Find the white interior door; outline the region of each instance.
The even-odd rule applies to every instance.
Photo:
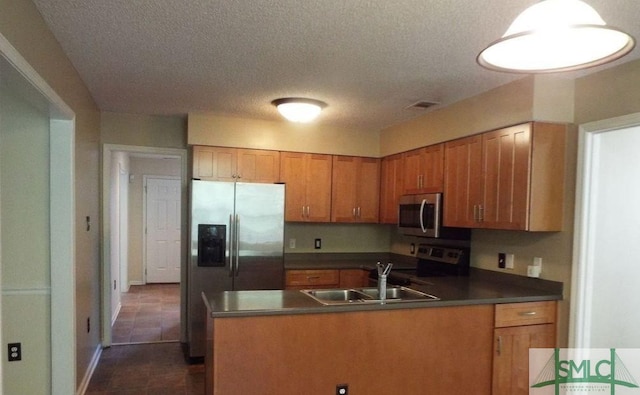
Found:
[[[180,216],[181,210],[181,183],[180,179],[156,178],[147,177],[146,182],[146,235],[145,239],[146,279],[146,283],[180,283],[181,220]]]

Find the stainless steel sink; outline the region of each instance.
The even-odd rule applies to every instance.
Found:
[[[379,298],[378,288],[369,288],[341,289],[321,289],[301,290],[302,293],[325,305],[344,305],[358,303],[380,303],[384,302]],[[387,297],[385,303],[428,301],[439,300],[438,297],[405,287],[387,287]]]
[[[386,298],[390,301],[399,301],[434,300],[439,300],[438,297],[416,290],[404,287],[388,287],[386,293]],[[369,296],[373,299],[380,299],[379,294],[379,289],[372,287],[370,288],[364,288],[356,289],[357,291]]]

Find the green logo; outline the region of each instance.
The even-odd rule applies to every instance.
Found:
[[[576,353],[568,353],[562,359],[560,349],[554,349],[554,353],[548,360],[532,384],[531,388],[555,387],[555,395],[561,395],[560,390],[574,392],[578,390],[602,393],[605,387],[609,385],[610,395],[615,395],[616,386],[622,386],[630,388],[640,388],[614,348],[607,350],[609,355],[603,355],[599,358],[576,358]],[[581,352],[589,356],[593,356],[593,351],[587,349]],[[595,385],[601,385],[596,389]],[[532,349],[531,352],[538,351]]]

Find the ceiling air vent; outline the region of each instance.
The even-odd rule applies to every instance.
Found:
[[[426,101],[422,100],[424,101],[419,101],[407,107],[407,109],[417,109],[421,110],[429,108],[437,105],[441,103],[430,101]]]

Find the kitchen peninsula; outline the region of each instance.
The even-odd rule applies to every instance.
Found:
[[[297,290],[222,292],[203,296],[208,311],[206,360],[207,394],[266,394],[281,393],[334,394],[338,385],[347,385],[351,394],[503,394],[517,393],[512,390],[522,386],[521,371],[510,372],[511,366],[519,366],[523,339],[527,346],[555,347],[556,301],[562,298],[562,283],[524,278],[513,281],[513,276],[473,269],[469,277],[436,278],[412,283],[411,288],[437,296],[440,300],[392,303],[355,303],[347,305],[324,305]]]

